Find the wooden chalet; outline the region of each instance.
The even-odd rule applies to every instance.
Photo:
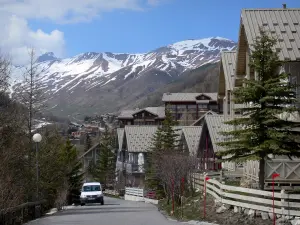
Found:
[[[147,107],[147,108],[132,110],[125,110],[121,112],[121,113],[118,117],[120,127],[125,127],[125,125],[160,125],[164,119],[165,117],[165,108],[163,107]]]
[[[262,28],[269,34],[277,38],[278,42],[274,50],[278,52],[280,59],[285,62],[283,67],[279,69],[290,74],[290,82],[300,84],[300,8],[288,9],[285,4],[283,8],[273,9],[246,9],[242,10],[240,23],[238,47],[236,51],[222,52],[221,57],[218,96],[218,103],[223,106],[223,115],[205,115],[204,120],[203,119],[198,122],[203,124],[198,155],[202,161],[202,166],[203,170],[213,170],[222,168],[226,170],[234,171],[242,167],[243,169],[243,176],[254,183],[258,183],[259,163],[256,161],[249,161],[243,164],[227,163],[223,163],[222,166],[215,162],[215,154],[223,149],[216,143],[224,141],[224,137],[219,132],[234,128],[224,124],[224,121],[229,120],[234,117],[240,116],[237,109],[241,106],[233,103],[233,92],[234,88],[243,86],[242,79],[257,79],[256,72],[250,69],[249,62],[250,56],[253,49],[252,45],[256,37],[260,35],[259,29]],[[285,157],[272,156],[272,160],[266,160],[265,169],[265,173],[266,189],[271,181],[272,173],[279,173],[280,177],[276,179],[278,183],[285,184],[292,186],[295,184],[300,184],[300,159],[295,159],[291,160]],[[299,115],[280,115],[284,119],[299,120]],[[296,89],[296,94],[300,95],[300,89]]]
[[[220,110],[218,104],[217,97],[217,93],[164,93],[162,99],[165,105],[166,109],[168,109],[173,116],[176,121],[178,121],[179,125],[188,126],[192,124],[204,114],[208,111],[219,112]]]
[[[138,187],[144,187],[145,172],[145,168],[144,166],[147,161],[148,153],[151,149],[152,140],[153,136],[157,130],[158,126],[148,126],[126,125],[125,128],[117,128],[118,138],[118,144],[117,171],[119,172],[118,181],[124,185]],[[174,126],[175,133],[178,135],[178,139],[177,139],[179,146],[189,151],[190,155],[195,155],[198,151],[200,137],[202,126]]]
[[[100,143],[98,143],[93,146],[87,151],[79,157],[79,159],[82,163],[83,165],[84,177],[85,182],[93,181],[92,180],[92,176],[90,175],[88,170],[89,168],[92,164],[96,164],[99,158],[100,150]]]

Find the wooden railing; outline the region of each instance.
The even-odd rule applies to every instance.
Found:
[[[37,219],[43,215],[44,215],[45,210],[45,206],[46,200],[41,200],[43,201],[25,203],[15,207],[6,209],[0,211],[0,225],[20,225],[31,220]]]
[[[244,208],[266,212],[272,212],[272,205],[273,201],[272,196],[272,192],[240,187],[231,186],[223,184],[218,181],[214,179],[209,179],[207,182],[206,189],[207,193],[211,195],[221,203]],[[274,196],[275,198],[274,204],[275,208],[275,213],[278,214],[290,216],[300,216],[300,194],[289,194],[282,190],[279,192],[275,192]],[[196,185],[203,189],[204,181],[204,176],[201,177],[202,181],[197,183]]]
[[[153,204],[158,204],[158,200],[156,198],[155,200],[156,196],[155,192],[151,191],[147,191],[143,189],[137,188],[132,188],[126,187],[125,190],[125,200],[136,201],[140,201]]]
[[[125,190],[125,194],[128,195],[140,197],[144,197],[144,190],[142,189],[136,188],[132,188],[126,187]]]

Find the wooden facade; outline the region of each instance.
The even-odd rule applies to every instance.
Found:
[[[123,128],[127,125],[161,125],[165,117],[164,107],[149,107],[147,108],[134,110],[130,110],[122,112],[118,119],[120,127]]]
[[[211,136],[210,134],[206,123],[205,122],[202,128],[201,138],[200,136],[199,150],[197,154],[197,158],[199,158],[199,170],[202,171],[217,171],[221,169],[222,169],[222,165],[219,161],[218,163],[218,158],[214,149],[212,142]]]
[[[252,45],[255,39],[259,34],[259,27],[262,27],[269,34],[278,38],[278,42],[273,50],[278,52],[280,60],[285,62],[283,67],[278,69],[291,75],[289,82],[293,83],[300,84],[300,52],[299,50],[300,42],[298,30],[300,22],[300,9],[291,9],[285,8],[283,9],[246,9],[242,10],[242,14],[240,23],[238,44],[236,52],[222,52],[221,62],[218,99],[220,104],[224,103],[224,109],[227,108],[224,112],[224,118],[228,119],[238,116],[233,110],[241,106],[234,105],[231,94],[234,88],[242,87],[244,79],[254,80],[258,78],[255,72],[249,65],[251,53],[253,49]],[[294,184],[300,184],[300,159],[295,159],[291,160],[287,158],[277,156],[272,159],[266,159],[265,168],[265,182],[268,184],[271,180],[272,173],[279,173],[280,177],[276,179],[278,183],[293,185]],[[243,166],[243,176],[254,183],[258,183],[259,165],[259,161],[247,161]],[[300,115],[293,115],[291,120],[300,120]],[[232,75],[233,77],[233,88],[230,88],[229,82]],[[296,87],[297,98],[300,98],[300,89]],[[238,167],[228,163],[231,171]],[[229,56],[235,56],[230,60]],[[286,37],[288,33],[289,38]],[[235,57],[235,60],[231,60]]]
[[[208,111],[212,111],[217,113],[221,111],[218,104],[217,99],[213,99],[209,96],[204,93],[203,94],[199,93],[200,94],[193,99],[185,100],[179,101],[181,100],[164,101],[165,107],[170,112],[174,119],[175,120],[177,121],[179,125],[184,126],[189,126],[191,125]]]

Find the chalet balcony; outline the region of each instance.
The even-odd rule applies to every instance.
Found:
[[[126,171],[126,173],[133,174],[138,174],[145,173],[145,170],[144,165],[140,165],[133,163],[125,163]]]
[[[118,171],[122,171],[125,170],[125,163],[121,161],[117,160],[116,164],[116,168]]]

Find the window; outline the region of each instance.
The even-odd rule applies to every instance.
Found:
[[[217,110],[218,108],[218,106],[216,105],[210,105],[209,108],[213,110]],[[228,109],[230,108],[230,104],[229,102]]]
[[[176,120],[180,120],[181,116],[182,118],[182,113],[178,113],[176,116]]]
[[[169,104],[165,107],[169,110],[172,111],[176,111],[176,105],[172,105]]]
[[[188,112],[196,112],[197,110],[197,105],[195,104],[191,105],[188,105]]]
[[[89,192],[96,191],[100,191],[100,185],[85,185],[87,186],[83,186],[83,192]]]
[[[290,83],[293,85],[297,85],[297,76],[290,76]],[[298,94],[298,89],[299,88],[295,87],[294,90],[296,94],[297,96]]]
[[[185,105],[177,105],[177,112],[182,112],[186,111],[187,106]]]
[[[198,104],[198,108],[201,109],[207,109],[207,104]]]

